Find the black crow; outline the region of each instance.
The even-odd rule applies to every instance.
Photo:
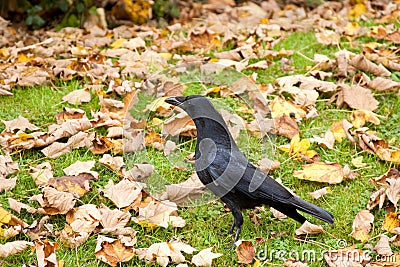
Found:
[[[299,222],[303,223],[307,220],[297,210],[305,212],[323,221],[333,224],[334,220],[333,215],[325,210],[294,195],[268,175],[253,165],[238,148],[224,120],[207,98],[199,95],[170,97],[164,101],[168,103],[177,106],[185,111],[194,121],[197,131],[197,141],[195,151],[195,166],[197,174],[202,183],[222,200],[228,206],[234,217],[234,221],[228,233],[232,234],[235,227],[237,228],[234,240],[234,245],[239,237],[243,223],[242,209],[250,209],[265,204],[270,206]]]

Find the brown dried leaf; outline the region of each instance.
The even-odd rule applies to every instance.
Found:
[[[400,82],[397,82],[390,79],[386,79],[382,77],[377,77],[368,83],[368,87],[375,90],[382,91],[392,90],[396,90],[400,89]]]
[[[102,158],[98,162],[104,165],[113,171],[118,172],[122,171],[121,170],[125,165],[124,160],[123,162],[123,157],[119,156],[114,157],[109,154],[104,154]]]
[[[212,248],[208,248],[202,250],[197,254],[192,257],[191,263],[198,267],[203,266],[212,266],[212,260],[221,256],[223,255],[220,253],[214,253],[210,250],[212,250]]]
[[[0,178],[0,192],[4,190],[5,192],[10,191],[15,188],[17,179],[15,176],[15,178],[5,179]]]
[[[39,203],[43,209],[43,212],[50,215],[59,214],[65,214],[74,207],[76,200],[72,194],[67,192],[62,192],[55,189],[51,187],[45,187],[44,186],[42,195],[43,201],[43,203]]]
[[[270,206],[270,211],[271,211],[273,216],[279,220],[283,220],[283,219],[287,218],[287,216],[281,212],[271,207]]]
[[[235,248],[238,259],[240,263],[249,264],[253,261],[255,255],[256,249],[253,245],[251,241],[241,240],[240,240],[236,242],[236,248]]]
[[[146,163],[142,163],[144,164],[134,164],[132,168],[131,169],[126,171],[124,169],[122,172],[125,178],[126,178],[132,181],[139,181],[145,179],[153,174],[154,170],[154,166],[152,164]]]
[[[10,174],[12,174],[20,170],[17,162],[13,161],[13,159],[8,155],[0,155],[0,179],[3,178],[7,177]]]
[[[85,110],[79,109],[64,107],[62,112],[57,113],[56,115],[57,123],[60,124],[61,124],[69,120],[76,119],[81,119],[86,116]]]
[[[49,180],[54,177],[53,176],[51,164],[50,162],[45,162],[35,166],[37,167],[30,166],[29,171],[29,173],[32,177],[36,184],[36,185],[41,186],[47,185]]]
[[[130,227],[126,227],[130,221],[131,216],[128,212],[124,212],[117,209],[112,210],[104,205],[102,204],[101,208],[98,209],[101,215],[100,222],[103,228],[101,231],[103,233],[107,233],[117,235],[128,235],[135,239],[136,236],[136,231]],[[136,243],[136,239],[131,241],[132,244]]]
[[[0,244],[0,258],[5,258],[11,255],[13,255],[21,252],[27,248],[29,247],[33,247],[34,245],[34,243],[33,242],[23,241],[15,241],[11,242],[8,242],[4,244]]]
[[[18,201],[12,198],[8,198],[8,202],[11,209],[12,209],[18,213],[20,213],[21,209],[25,209],[30,213],[36,213],[37,211],[36,209],[24,203]]]
[[[38,266],[39,267],[46,267],[50,266],[59,267],[56,255],[56,250],[60,249],[59,248],[59,244],[57,242],[53,242],[46,240],[36,240],[35,243]]]
[[[389,243],[389,239],[385,234],[381,234],[380,238],[376,245],[375,245],[374,249],[379,255],[386,256],[391,256],[393,253],[390,247]]]
[[[299,134],[299,130],[298,125],[295,118],[291,118],[291,117],[285,114],[282,114],[284,115],[275,118],[274,121],[275,132],[279,135],[281,135],[291,139],[298,134]]]
[[[318,42],[324,45],[339,45],[340,37],[340,35],[334,31],[330,30],[323,30],[323,31],[315,33],[315,36]]]
[[[301,228],[296,229],[295,234],[298,235],[299,235],[318,234],[326,231],[321,227],[323,226],[313,224],[307,221],[306,221],[299,227]]]
[[[61,230],[60,237],[61,242],[65,247],[70,248],[76,248],[80,246],[87,241],[90,236],[90,233],[82,231],[80,232],[75,232],[67,223],[62,231]]]
[[[351,86],[344,86],[343,89],[343,101],[347,104],[352,108],[355,109],[373,111],[377,109],[378,107],[379,102],[374,98],[371,91],[370,90],[357,85],[353,85]]]
[[[96,258],[112,266],[117,266],[118,263],[122,262],[126,262],[132,259],[135,253],[135,249],[133,245],[129,242],[119,239],[114,239],[99,235],[97,239],[97,242],[95,250],[95,254]]]
[[[132,220],[141,225],[146,227],[153,228],[161,226],[161,227],[168,228],[170,222],[173,227],[183,227],[186,222],[180,217],[175,215],[177,212],[177,206],[175,203],[168,201],[160,201],[152,200],[147,206],[143,207],[139,207],[139,212],[138,216],[132,218]]]
[[[273,171],[279,168],[280,166],[280,162],[277,160],[271,160],[268,158],[261,158],[257,163],[258,166],[263,172],[268,173]]]
[[[171,241],[173,242],[168,242],[154,243],[148,248],[143,249],[143,248],[135,250],[137,255],[138,255],[139,259],[144,259],[149,262],[156,262],[162,266],[166,266],[170,263],[180,263],[185,261],[185,257],[182,253],[182,251],[187,254],[191,254],[197,250],[189,245],[183,243],[178,241]]]
[[[162,135],[165,136],[171,135],[172,136],[180,135],[187,136],[196,136],[197,132],[196,133],[196,128],[192,119],[185,112],[181,112],[175,116],[165,121],[162,128]]]
[[[358,212],[353,222],[351,236],[357,240],[361,241],[362,242],[366,242],[369,238],[369,233],[372,227],[372,225],[374,221],[374,215],[369,212],[371,211],[367,210],[360,210],[362,211]]]
[[[189,201],[197,198],[202,195],[206,188],[203,184],[199,179],[195,171],[186,181],[176,184],[166,185],[166,191],[160,196],[160,200],[168,200],[175,203],[179,205],[185,205]]]
[[[139,197],[141,197],[141,193],[145,185],[145,184],[128,180],[129,179],[122,179],[118,184],[114,185],[113,181],[111,179],[106,186],[104,192],[104,196],[110,199],[118,208],[122,208],[126,207],[130,205]]]
[[[330,187],[326,187],[322,188],[313,192],[309,193],[313,198],[313,199],[317,199],[326,194],[331,193]]]
[[[386,197],[386,192],[385,194],[386,189],[383,187],[380,188],[380,189],[371,194],[370,198],[367,204],[367,208],[368,210],[372,210],[375,206],[379,205],[378,208],[380,209],[382,208]]]
[[[6,121],[2,120],[2,121],[5,125],[5,131],[8,132],[15,132],[15,130],[23,131],[24,132],[28,129],[31,131],[35,131],[39,130],[39,128],[33,124],[30,123],[29,120],[22,116],[17,116],[19,117],[10,121]]]
[[[87,173],[83,173],[76,176],[66,176],[56,177],[49,179],[47,185],[51,186],[60,191],[67,192],[75,194],[79,197],[81,197],[91,190],[89,185],[89,181],[94,180],[96,178],[92,175]]]
[[[397,203],[400,198],[400,179],[398,178],[387,178],[386,181],[389,185],[389,186],[386,191],[386,196],[388,197],[389,201],[393,203],[396,208],[397,204]]]
[[[73,105],[81,105],[79,104],[90,102],[91,98],[91,96],[90,92],[86,89],[82,89],[80,90],[76,90],[69,93],[62,98],[62,100],[67,102]]]
[[[83,174],[89,174],[93,176],[97,181],[98,178],[98,173],[95,171],[91,171],[95,164],[95,162],[94,160],[88,161],[83,162],[79,160],[76,161],[76,162],[67,167],[63,169],[64,173],[69,176],[77,176]]]
[[[389,71],[382,65],[377,65],[369,60],[368,60],[364,55],[360,54],[355,56],[349,61],[349,64],[360,70],[365,71],[363,72],[368,72],[376,76],[387,76],[387,77],[391,75],[390,71]]]
[[[316,142],[324,147],[328,148],[329,149],[333,149],[335,140],[335,137],[333,133],[329,130],[327,130],[324,135],[324,137],[314,137],[309,139],[311,143],[312,142]]]

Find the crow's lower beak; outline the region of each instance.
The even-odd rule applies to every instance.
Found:
[[[168,98],[164,101],[167,103],[172,105],[179,106],[184,101],[185,97],[172,97]]]

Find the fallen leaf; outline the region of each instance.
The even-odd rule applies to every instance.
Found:
[[[351,266],[358,267],[365,266],[372,259],[371,255],[367,254],[363,250],[355,248],[355,245],[349,247],[337,250],[331,250],[324,253],[324,258],[329,266],[332,267],[336,267],[343,266],[343,262],[344,263],[348,264],[345,266]]]
[[[253,245],[251,241],[241,240],[240,240],[236,242],[236,248],[235,248],[238,259],[240,263],[249,264],[253,261],[255,255],[256,249]]]
[[[369,60],[364,56],[364,55],[360,54],[355,56],[349,61],[349,64],[360,70],[365,71],[363,72],[368,72],[376,76],[390,76],[391,73],[382,65],[377,65]]]
[[[280,166],[280,162],[277,160],[271,160],[268,158],[261,158],[257,163],[258,166],[263,172],[268,173],[273,171],[279,168]]]
[[[396,178],[397,179],[391,178],[387,178],[386,181],[389,185],[386,191],[386,196],[388,197],[389,201],[393,203],[396,208],[397,204],[397,203],[400,198],[400,179]]]
[[[271,207],[270,206],[270,211],[271,211],[273,216],[279,220],[283,220],[283,219],[287,218],[287,216],[281,212]]]
[[[296,229],[295,234],[298,235],[299,235],[318,234],[326,231],[321,227],[323,226],[313,224],[307,221],[306,221],[299,227],[301,228]]]
[[[121,170],[125,165],[123,158],[124,157],[118,156],[114,157],[109,154],[104,154],[102,158],[98,162],[104,165],[113,171],[118,172],[122,171]]]
[[[135,254],[135,250],[134,245],[128,242],[125,242],[119,239],[115,239],[99,235],[97,239],[97,242],[95,250],[95,254],[96,258],[112,266],[117,266],[118,263],[122,262],[126,262],[132,259]]]
[[[202,250],[197,254],[192,257],[191,263],[198,267],[203,266],[212,266],[212,260],[221,256],[223,255],[220,253],[214,253],[210,250],[212,250],[212,248],[208,248]]]
[[[278,147],[280,149],[286,152],[289,152],[289,156],[299,160],[303,159],[312,161],[312,159],[318,154],[313,150],[308,150],[310,146],[310,142],[309,139],[305,139],[301,140],[299,134],[296,134],[292,139],[289,145],[282,145]]]
[[[147,163],[143,163],[141,164],[134,164],[131,169],[126,171],[124,169],[122,172],[125,178],[126,178],[132,181],[138,181],[143,180],[149,177],[153,174],[154,170],[154,166],[151,164]]]
[[[353,85],[351,86],[344,86],[343,89],[343,101],[351,107],[351,108],[360,110],[364,110],[373,111],[377,109],[379,104],[379,102],[375,99],[370,90],[357,85]]]
[[[81,119],[86,116],[86,112],[84,110],[80,109],[79,109],[64,107],[62,112],[57,113],[56,115],[57,123],[60,124],[61,124],[69,120],[76,119]]]
[[[396,233],[394,232],[395,228],[396,228],[400,227],[400,213],[392,212],[388,214],[386,214],[386,215],[382,225],[382,229],[392,233]]]
[[[170,263],[180,263],[185,261],[185,256],[181,253],[184,252],[187,254],[192,254],[196,249],[182,242],[176,241],[169,242],[165,242],[157,243],[152,244],[149,248],[144,248],[146,249],[141,248],[136,250],[136,254],[138,255],[139,259],[144,259],[149,262],[156,262],[162,266],[166,266]]]
[[[342,139],[347,137],[347,136],[344,130],[343,125],[343,120],[341,121],[333,122],[331,127],[330,130],[333,134],[334,137],[336,141],[340,143],[342,140]]]
[[[3,191],[8,192],[6,191],[10,191],[15,188],[17,180],[16,176],[15,178],[5,179],[6,178],[2,179],[0,177],[0,192]]]
[[[298,261],[291,259],[286,259],[284,263],[284,266],[289,267],[308,267],[309,265],[305,262]]]
[[[98,209],[101,215],[100,219],[100,223],[103,228],[101,231],[103,233],[107,233],[117,235],[128,235],[132,238],[136,238],[136,231],[130,227],[125,227],[130,223],[131,216],[128,212],[124,212],[117,209],[112,210],[103,204],[102,204],[101,208]],[[136,243],[136,239],[132,239],[130,242],[133,244]]]
[[[166,191],[158,198],[161,200],[168,200],[175,203],[179,205],[184,205],[188,203],[188,201],[194,200],[202,195],[206,189],[202,182],[199,179],[195,171],[187,180],[178,184],[165,185]]]
[[[339,45],[340,37],[340,35],[334,31],[330,30],[323,30],[323,31],[315,33],[315,36],[318,42],[324,45]]]
[[[324,137],[314,137],[309,139],[310,142],[316,142],[324,147],[328,148],[329,149],[333,149],[335,140],[334,134],[329,130],[327,130],[324,135]]]
[[[380,124],[380,120],[378,118],[376,114],[371,111],[367,110],[354,110],[351,115],[350,120],[350,121],[356,129],[364,126],[366,122],[371,122],[376,125],[378,125]]]
[[[84,161],[77,160],[76,162],[67,167],[63,169],[64,173],[69,176],[77,176],[83,174],[89,174],[93,176],[96,181],[98,178],[98,173],[94,171],[91,171],[95,164],[95,162],[94,160],[88,161],[82,162]]]
[[[330,187],[326,187],[322,188],[313,192],[309,193],[313,198],[313,199],[317,199],[326,194],[331,193]]]
[[[331,184],[336,184],[341,182],[345,179],[351,179],[354,174],[350,170],[350,173],[346,173],[345,169],[341,165],[337,163],[331,163],[316,162],[309,164],[301,166],[303,170],[293,172],[293,176],[298,178],[307,180],[321,182],[325,182]]]
[[[122,179],[118,184],[114,185],[113,181],[109,180],[108,184],[105,187],[104,192],[104,196],[110,199],[118,208],[122,208],[126,207],[130,205],[139,197],[141,197],[141,193],[145,185],[145,184],[128,180],[129,179]]]
[[[51,266],[58,267],[59,265],[57,259],[56,252],[59,248],[59,244],[57,242],[53,242],[48,240],[36,240],[35,243],[37,260],[38,264],[38,267],[44,267]]]
[[[38,127],[33,124],[30,123],[29,120],[22,116],[19,116],[15,119],[10,121],[6,121],[2,120],[2,121],[5,125],[5,131],[8,132],[14,132],[17,130],[24,132],[27,130],[34,131],[40,130]]]
[[[386,189],[383,187],[380,188],[380,189],[371,194],[371,195],[367,204],[367,208],[368,210],[372,210],[375,206],[379,205],[378,207],[380,210],[383,206],[386,196]]]
[[[386,256],[391,256],[393,253],[390,247],[389,243],[389,239],[385,234],[381,234],[379,240],[375,246],[374,249],[379,255]]]
[[[291,102],[277,96],[273,99],[275,100],[270,101],[268,105],[271,111],[271,115],[273,119],[274,118],[284,115],[284,114],[289,117],[293,116],[297,119],[305,118],[306,116],[306,112],[300,107],[299,106],[292,103]]]
[[[33,242],[23,241],[14,241],[12,242],[8,242],[4,244],[0,244],[0,257],[2,258],[6,258],[11,255],[13,255],[21,252],[27,248],[29,247],[33,247],[34,245],[34,243]]]
[[[42,196],[43,202],[39,203],[43,209],[43,212],[50,215],[59,214],[65,214],[74,207],[76,200],[74,196],[70,193],[66,192],[62,192],[55,189],[51,187],[44,187],[43,190]]]
[[[362,162],[363,160],[363,156],[359,156],[355,158],[352,158],[351,162],[353,166],[357,167],[358,168],[363,168],[367,166],[367,164]]]
[[[19,167],[17,162],[13,161],[13,160],[10,155],[0,155],[0,179],[5,178],[9,175],[19,171]]]
[[[29,173],[32,177],[36,184],[40,186],[47,185],[49,180],[54,177],[53,176],[51,164],[50,162],[45,162],[35,166],[37,167],[30,166],[29,171]]]
[[[197,132],[196,133],[196,128],[193,121],[186,112],[181,112],[165,121],[162,127],[162,135],[165,136],[171,135],[172,136],[182,135],[185,136],[196,136]]]
[[[32,213],[36,213],[37,211],[36,209],[24,203],[18,201],[12,198],[8,198],[8,201],[10,208],[18,213],[22,212],[21,211],[21,209],[26,209],[27,212]]]
[[[87,173],[83,173],[76,176],[66,176],[56,177],[49,179],[47,185],[51,186],[58,190],[59,191],[67,192],[75,194],[79,197],[81,197],[91,190],[90,186],[89,185],[89,181],[94,180],[96,178],[92,175]]]
[[[361,241],[362,242],[366,242],[369,238],[369,233],[372,227],[372,225],[374,221],[374,215],[369,212],[371,211],[367,210],[362,210],[357,213],[357,214],[353,222],[351,236],[357,240]]]

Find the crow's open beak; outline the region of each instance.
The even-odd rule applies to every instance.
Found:
[[[178,106],[184,102],[185,98],[186,97],[171,97],[169,98],[168,98],[164,101],[167,103],[173,105]]]

